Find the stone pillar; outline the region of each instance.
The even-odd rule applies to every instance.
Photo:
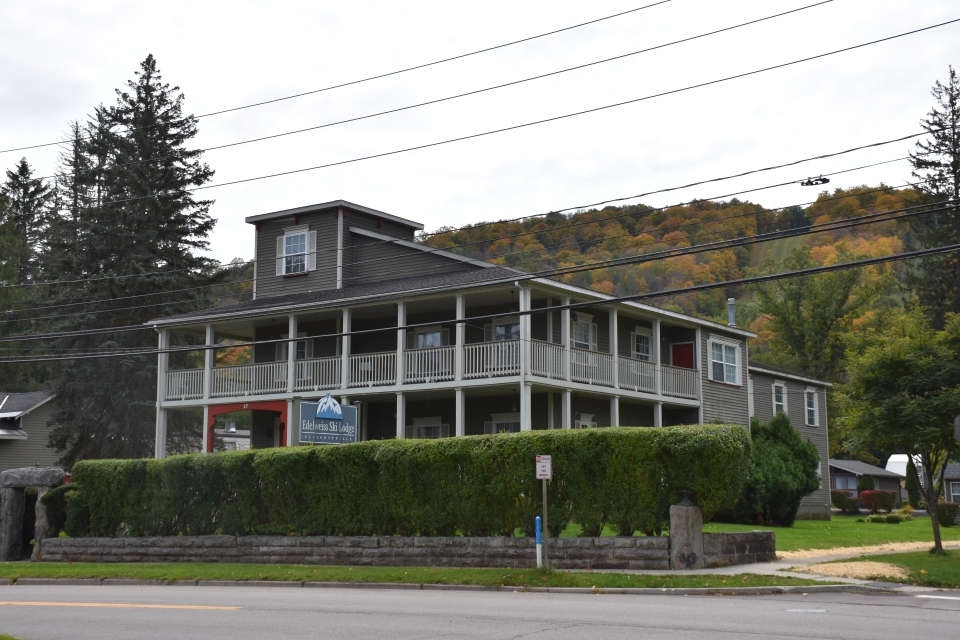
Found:
[[[46,506],[41,499],[50,489],[49,487],[38,487],[38,497],[35,510],[35,520],[34,547],[32,552],[31,561],[36,562],[41,559],[43,540],[46,538],[56,537],[59,532],[51,530],[50,524],[48,519]]]
[[[678,570],[698,569],[704,567],[703,555],[702,512],[700,508],[685,498],[681,502],[670,507],[670,570]]]
[[[5,487],[0,490],[0,561],[20,561],[21,553],[23,520],[25,504],[25,493],[24,488],[14,487]]]

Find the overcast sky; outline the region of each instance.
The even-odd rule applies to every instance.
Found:
[[[428,229],[533,214],[679,185],[916,133],[931,104],[929,87],[960,62],[960,22],[912,36],[741,79],[523,129],[387,157],[206,191],[218,223],[210,242],[216,259],[253,258],[253,235],[246,216],[342,198],[424,223]],[[114,89],[133,77],[141,60],[152,52],[166,81],[181,86],[189,113],[201,114],[341,83],[527,37],[649,4],[657,0],[484,2],[203,2],[53,2],[35,0],[0,4],[0,150],[62,139],[69,120],[85,118],[99,102],[114,102]],[[695,41],[487,93],[307,133],[206,153],[217,183],[335,162],[515,125],[680,88],[960,18],[960,3],[948,0],[836,0],[801,12]],[[200,120],[197,146],[203,148],[382,111],[600,60],[811,4],[816,0],[673,0],[662,5],[480,55],[353,86]],[[911,143],[898,143],[801,166],[640,199],[656,207],[904,157]],[[908,164],[899,162],[836,176],[829,187],[881,182],[898,186],[910,177]],[[816,189],[790,186],[759,192],[749,198],[770,206],[814,200]],[[6,169],[24,154],[42,176],[53,173],[56,147],[0,155]]]

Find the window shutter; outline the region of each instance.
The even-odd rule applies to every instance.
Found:
[[[310,231],[308,237],[308,270],[311,271],[316,270],[317,260],[317,231]]]
[[[283,275],[283,264],[284,242],[284,236],[277,237],[276,248],[276,275],[279,276]]]
[[[630,346],[630,357],[635,359],[639,359],[639,353],[637,350],[637,336],[636,332],[630,332],[629,336]]]
[[[441,346],[450,346],[450,332],[449,328],[443,328],[441,332]]]
[[[598,351],[597,341],[598,333],[598,325],[595,323],[591,323],[590,340],[591,340],[590,347],[591,351]]]
[[[484,434],[491,435],[495,434],[494,422],[490,421],[486,421],[484,424]]]

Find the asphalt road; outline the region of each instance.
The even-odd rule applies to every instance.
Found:
[[[29,640],[137,638],[218,639],[390,639],[577,640],[746,638],[848,638],[853,639],[956,638],[960,632],[960,598],[921,598],[914,595],[860,595],[837,593],[811,595],[723,596],[640,596],[321,588],[169,586],[56,586],[0,586],[0,632]]]

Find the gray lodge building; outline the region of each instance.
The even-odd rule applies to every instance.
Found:
[[[253,300],[151,321],[164,348],[172,331],[203,336],[207,345],[254,340],[252,363],[217,367],[214,350],[206,350],[203,369],[170,370],[167,355],[159,355],[156,457],[165,457],[168,415],[172,411],[203,411],[203,450],[210,452],[242,434],[225,428],[225,418],[240,411],[249,416],[249,447],[291,446],[299,442],[299,402],[331,395],[359,407],[359,439],[432,438],[544,429],[589,428],[622,425],[653,427],[719,421],[747,426],[755,404],[772,402],[755,384],[752,399],[746,344],[751,332],[633,302],[610,302],[611,296],[527,274],[413,242],[419,223],[341,200],[246,218],[256,228]],[[815,423],[794,425],[818,446],[827,479],[826,421],[823,383],[817,383],[815,401],[821,408]],[[829,491],[822,497],[807,497],[806,511],[829,513]]]

